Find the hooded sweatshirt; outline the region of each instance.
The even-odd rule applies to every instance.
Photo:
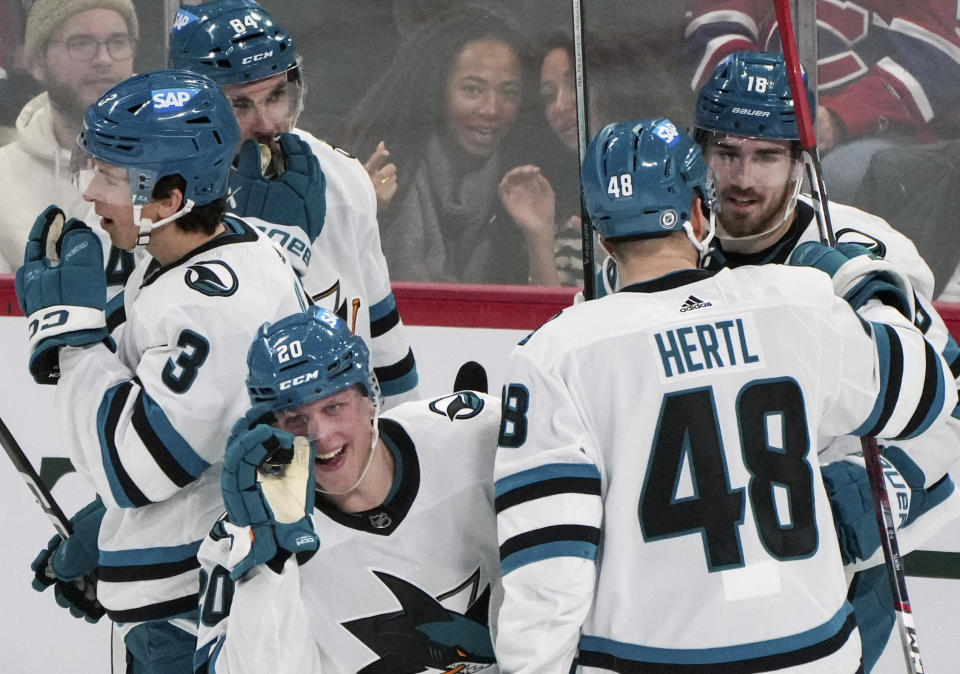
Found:
[[[17,139],[0,150],[0,273],[12,273],[22,264],[25,245],[31,228],[36,218],[49,205],[56,204],[63,210],[67,218],[75,217],[83,218],[90,210],[90,205],[84,202],[79,191],[71,182],[70,167],[71,148],[58,147],[53,131],[52,112],[48,97],[45,91],[27,103],[21,111],[16,122]]]

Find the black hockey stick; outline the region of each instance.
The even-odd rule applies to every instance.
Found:
[[[47,487],[41,480],[28,458],[1,418],[0,421],[0,442],[14,466],[24,480],[40,506],[59,534],[66,540],[73,532],[69,521]]]
[[[863,436],[861,442],[864,459],[871,490],[884,558],[892,593],[895,613],[907,669],[910,674],[920,674],[924,671],[920,655],[897,537],[883,475],[876,438]],[[792,92],[802,147],[808,158],[807,167],[814,205],[822,242],[835,246],[836,241],[830,218],[815,134],[801,71],[788,0],[774,0],[783,50]]]
[[[581,0],[572,0],[573,42],[574,48],[575,86],[577,105],[578,133],[578,175],[580,179],[580,205],[582,229],[582,250],[584,293],[584,300],[596,299],[596,280],[594,246],[594,229],[584,204],[582,185],[582,164],[587,151],[589,127],[588,122],[588,97],[584,64],[583,17]]]

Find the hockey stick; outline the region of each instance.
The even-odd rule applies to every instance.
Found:
[[[586,81],[584,66],[583,19],[581,0],[572,0],[573,39],[574,47],[575,89],[577,104],[578,134],[578,175],[582,186],[582,166],[588,143],[588,109]],[[582,258],[583,264],[584,300],[596,299],[594,240],[594,229],[586,209],[581,188],[580,193],[580,203],[582,230]]]
[[[908,597],[897,537],[883,475],[876,438],[863,436],[861,442],[864,459],[874,504],[874,508],[894,603],[894,608],[908,673],[922,674],[923,670],[910,601]],[[801,71],[788,0],[774,0],[783,50],[792,92],[802,147],[808,157],[807,167],[814,205],[822,242],[835,246],[836,241],[830,218],[813,124]]]
[[[33,494],[38,503],[59,534],[66,540],[72,533],[72,528],[67,518],[47,487],[43,483],[25,453],[12,435],[2,419],[0,419],[0,442],[14,466],[20,474]]]

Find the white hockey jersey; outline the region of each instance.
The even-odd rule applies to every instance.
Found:
[[[864,324],[833,291],[829,278],[817,270],[768,265],[715,272],[684,270],[563,311],[516,348],[510,359],[495,476],[504,597],[497,627],[496,652],[503,672],[567,674],[576,656],[581,671],[731,672],[736,671],[854,672],[859,664],[860,648],[829,502],[820,475],[816,436],[854,433],[889,437],[918,433],[950,416],[952,376],[933,348],[895,312],[877,303],[872,308],[902,325]]]
[[[204,581],[196,671],[237,674],[268,671],[304,674],[410,674],[422,672],[496,673],[487,611],[499,603],[499,564],[493,506],[493,466],[500,415],[499,399],[462,391],[437,400],[406,403],[387,412],[380,420],[380,433],[396,462],[395,485],[383,506],[351,515],[328,504],[319,493],[313,521],[321,542],[319,551],[300,568],[292,557],[279,575],[265,566],[254,567],[241,581],[232,584],[225,568],[231,542],[215,527],[200,549]]]
[[[99,536],[100,558],[98,596],[114,621],[128,623],[196,615],[198,584],[197,549],[223,508],[219,487],[219,469],[230,428],[249,408],[245,385],[247,350],[260,324],[303,310],[308,302],[294,271],[280,253],[259,231],[228,215],[227,231],[166,268],[150,258],[136,268],[125,289],[126,322],[115,353],[102,344],[60,350],[61,377],[55,394],[61,435],[72,440],[71,458],[78,471],[90,479],[107,507]]]
[[[307,234],[297,227],[249,219],[285,250],[300,273],[306,290],[317,304],[338,314],[370,346],[372,363],[388,407],[417,397],[418,374],[415,360],[393,297],[386,261],[382,251],[376,213],[376,198],[369,177],[358,160],[304,131],[297,128],[294,133],[308,144],[318,160],[326,180],[326,222],[312,245]]]
[[[889,447],[884,452],[892,456],[912,489],[926,490],[923,499],[914,499],[908,523],[898,533],[901,555],[906,554],[918,548],[948,522],[960,516],[960,494],[946,473],[960,458],[960,405],[949,421],[918,437],[893,443],[903,451]],[[908,276],[914,288],[917,311],[916,324],[930,343],[943,355],[957,379],[957,388],[960,389],[960,348],[932,304],[934,276],[912,242],[883,219],[851,206],[830,202],[829,209],[837,240],[862,244],[894,264]],[[818,228],[808,196],[802,195],[798,207],[797,221],[786,236],[766,250],[750,255],[740,255],[719,251],[710,267],[747,265],[785,262],[799,243],[818,240]],[[860,441],[856,437],[822,438],[829,446],[824,454],[825,462],[859,449]],[[884,562],[879,548],[869,559],[857,562],[852,569],[857,570]]]

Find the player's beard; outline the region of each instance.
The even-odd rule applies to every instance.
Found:
[[[762,233],[775,228],[785,219],[785,209],[793,194],[795,185],[793,179],[786,182],[782,187],[779,195],[760,208],[744,213],[735,212],[733,208],[724,208],[718,215],[718,224],[724,236],[734,238],[750,236]],[[746,198],[755,198],[759,196],[756,192],[749,190],[741,192]]]

